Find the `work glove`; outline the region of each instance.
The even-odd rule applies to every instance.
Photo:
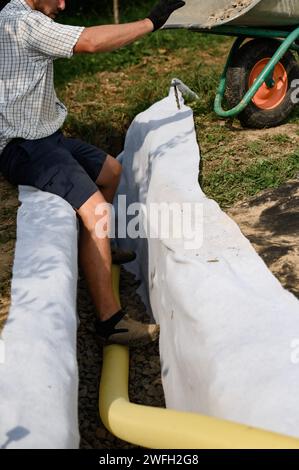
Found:
[[[178,0],[161,0],[153,9],[148,17],[152,22],[154,26],[153,32],[155,31],[163,26],[166,22],[171,14],[176,10],[184,6],[186,2]]]

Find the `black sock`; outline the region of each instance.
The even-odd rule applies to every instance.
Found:
[[[125,313],[121,308],[119,311],[115,313],[112,317],[107,320],[103,321],[96,319],[95,328],[96,328],[96,332],[102,336],[107,337],[111,335],[114,331],[114,329],[118,322],[124,317]]]

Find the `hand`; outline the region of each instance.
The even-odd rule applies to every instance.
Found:
[[[184,6],[186,2],[178,0],[161,0],[153,9],[148,17],[152,22],[154,26],[153,32],[155,31],[163,26],[166,22],[171,14],[176,10]]]

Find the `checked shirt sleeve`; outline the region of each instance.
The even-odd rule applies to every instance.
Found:
[[[73,54],[73,49],[77,42],[84,28],[85,27],[79,27],[60,24],[38,11],[32,11],[24,18],[22,26],[22,34],[25,45],[30,50],[52,58],[71,58]]]

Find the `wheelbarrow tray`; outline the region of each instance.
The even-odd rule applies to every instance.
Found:
[[[172,14],[165,26],[172,28],[178,27],[208,29],[218,26],[226,25],[258,27],[286,27],[299,24],[299,0],[201,0],[186,0],[186,5]]]

